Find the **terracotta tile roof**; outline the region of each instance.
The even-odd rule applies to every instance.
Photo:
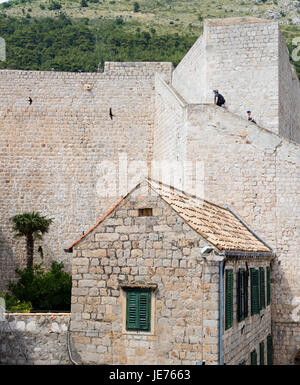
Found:
[[[150,187],[160,195],[162,199],[170,205],[177,213],[181,217],[185,220],[187,224],[208,241],[220,250],[252,252],[271,252],[273,251],[269,248],[248,230],[246,226],[229,210],[204,200],[192,196],[174,188],[165,185],[152,180],[148,180]]]
[[[273,252],[264,243],[251,233],[243,223],[231,212],[227,209],[207,201],[192,196],[182,191],[147,178],[148,185],[167,203],[175,210],[178,215],[184,219],[187,224],[213,245],[220,250],[231,251],[256,252]],[[82,239],[93,230],[134,190],[140,186],[139,184],[122,198],[86,233],[78,239],[64,251],[68,252],[72,252],[73,247]]]
[[[72,245],[65,249],[63,250],[66,252],[72,252],[73,247],[82,239],[85,237],[101,223],[116,207],[126,198],[124,197],[122,197],[104,216],[90,229],[84,234],[74,242],[73,243]],[[126,197],[128,195],[127,193]]]

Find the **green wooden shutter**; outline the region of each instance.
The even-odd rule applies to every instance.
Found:
[[[272,341],[272,337],[273,336],[269,335],[267,337],[267,365],[273,365],[273,352]]]
[[[229,269],[226,269],[225,272],[225,330],[230,329],[228,328],[232,327],[233,321],[233,270]]]
[[[251,268],[250,271],[251,277],[250,275],[251,283],[251,315],[258,314],[259,314],[259,308],[260,310],[259,303],[259,283],[258,270]]]
[[[260,296],[260,310],[264,308],[265,308],[265,269],[262,267],[260,267],[259,270],[259,282],[260,286],[259,290]]]
[[[267,282],[267,305],[269,305],[271,301],[271,282],[270,271],[270,267],[268,267],[266,268]]]
[[[237,321],[239,322],[245,319],[248,315],[248,284],[247,271],[244,269],[239,269],[238,273],[237,274]]]
[[[151,316],[151,292],[143,290],[128,290],[126,294],[126,330],[141,330],[148,331],[150,330]]]
[[[264,342],[262,341],[259,346],[260,352],[260,365],[264,365]]]
[[[141,292],[139,296],[139,328],[142,330],[149,330],[150,328],[150,324],[151,304],[151,294],[148,290],[148,292]]]
[[[128,290],[126,294],[126,329],[129,330],[136,330],[138,327],[138,301],[139,293],[136,291]]]
[[[245,300],[245,318],[249,317],[248,316],[248,271],[245,270],[244,273],[244,284]]]
[[[251,353],[250,357],[251,359],[251,365],[257,365],[257,354],[256,350],[253,350]]]
[[[242,278],[242,269],[239,269],[237,273],[237,281],[236,279],[237,285],[237,321],[239,322],[243,319],[242,316]]]

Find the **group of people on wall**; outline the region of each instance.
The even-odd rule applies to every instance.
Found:
[[[221,95],[217,89],[215,89],[214,91],[213,89],[214,95],[214,104],[215,104],[221,107],[222,106],[226,103],[225,99],[222,94]],[[247,112],[248,117],[248,121],[253,122],[251,123],[257,124],[254,118],[251,114],[251,112],[249,109]]]

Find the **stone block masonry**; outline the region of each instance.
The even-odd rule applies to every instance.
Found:
[[[0,291],[5,289],[7,282],[15,278],[15,267],[24,265],[25,243],[24,239],[13,239],[12,228],[9,218],[13,215],[34,210],[54,219],[49,233],[45,235],[43,245],[44,259],[48,264],[54,259],[65,263],[66,268],[70,270],[70,254],[64,253],[63,248],[89,228],[118,200],[120,195],[116,192],[110,199],[100,194],[107,188],[112,189],[111,183],[118,179],[111,169],[104,179],[103,174],[106,169],[102,163],[106,161],[114,162],[117,167],[120,153],[126,153],[128,160],[145,161],[145,169],[131,171],[138,177],[147,173],[147,162],[151,157],[152,150],[154,115],[154,75],[156,71],[170,81],[172,69],[172,63],[105,63],[104,74],[92,73],[73,73],[14,71],[0,71],[0,184],[1,188],[0,221]],[[39,254],[35,253],[35,261],[40,262]],[[108,113],[111,107],[113,116],[112,121]],[[33,101],[31,106],[28,101],[29,95]],[[97,184],[99,178],[102,184]],[[36,251],[39,245],[37,241]]]
[[[246,118],[246,111],[251,110],[258,124],[299,143],[300,121],[300,113],[297,104],[299,100],[300,86],[298,78],[289,61],[289,54],[277,22],[249,17],[243,18],[232,18],[205,20],[203,34],[175,69],[172,79],[172,85],[185,99],[189,104],[202,103],[213,103],[213,89],[218,89],[225,98],[228,110]]]
[[[0,364],[13,365],[17,364],[20,365],[34,364],[41,365],[67,365],[71,364],[68,356],[67,343],[67,332],[70,314],[66,313],[12,313],[6,315],[6,321],[0,321]]]
[[[218,267],[209,262],[205,263],[200,256],[200,250],[208,243],[193,230],[160,198],[156,194],[152,196],[139,195],[139,189],[132,193],[101,223],[73,248],[73,267],[72,312],[71,332],[75,350],[81,357],[81,364],[194,364],[198,361],[206,360],[207,365],[217,363],[218,351],[218,306],[217,302],[218,290]],[[153,291],[151,306],[151,330],[147,332],[139,331],[135,332],[126,331],[124,324],[126,316],[124,312],[125,300],[125,291],[123,284],[141,285],[147,283],[158,287]],[[146,217],[138,217],[138,208],[152,207],[154,216]]]
[[[206,20],[203,35],[173,72],[172,63],[106,63],[104,74],[67,73],[20,71],[0,71],[0,292],[15,275],[15,267],[24,265],[25,241],[13,239],[9,218],[15,214],[35,210],[55,219],[43,243],[44,259],[48,264],[53,260],[63,261],[67,269],[71,271],[71,254],[63,253],[64,249],[99,220],[105,212],[117,202],[119,195],[101,196],[118,178],[102,161],[118,163],[120,153],[126,153],[128,160],[142,160],[147,167],[129,170],[136,178],[134,185],[139,182],[151,160],[203,162],[204,197],[211,201],[229,205],[273,247],[278,259],[272,272],[272,319],[276,326],[275,349],[275,363],[287,362],[281,351],[291,355],[298,348],[299,328],[299,200],[299,82],[288,60],[288,53],[277,22],[248,18]],[[107,312],[108,320],[119,299],[114,275],[127,276],[137,281],[155,267],[155,274],[167,276],[171,268],[180,276],[189,261],[169,257],[168,240],[159,249],[156,262],[146,246],[134,247],[136,255],[130,255],[125,242],[147,242],[138,236],[147,233],[147,228],[140,225],[135,208],[119,210],[115,224],[108,227],[103,240],[98,236],[87,245],[84,254],[75,255],[73,266],[80,281],[73,288],[74,313],[83,312],[81,322],[86,322]],[[103,362],[111,362],[111,353],[116,348],[116,360],[125,361],[125,349],[107,345],[107,339],[100,342]],[[217,88],[225,95],[227,110],[212,105],[212,88]],[[133,346],[124,344],[128,350],[128,362],[133,362],[133,354],[139,354],[144,339],[139,336]],[[115,299],[105,299],[96,313],[89,308],[100,295],[105,297],[108,288]],[[179,356],[168,358],[170,362],[189,361],[197,356],[195,351],[184,354],[180,351]],[[259,125],[250,124],[245,118],[246,109],[251,109]],[[144,265],[137,264],[143,249],[149,256]],[[104,323],[99,339],[114,331]],[[163,237],[167,224],[162,221],[155,230]],[[91,339],[101,328],[96,322],[99,328],[82,337]],[[160,242],[156,234],[149,235],[148,242]],[[89,361],[93,362],[94,351],[90,351]],[[94,277],[97,268],[103,278]],[[33,101],[31,106],[27,100],[30,95]],[[134,186],[126,186],[124,194]],[[286,333],[286,324],[293,334]],[[109,288],[105,282],[109,275]],[[91,299],[85,304],[85,296]],[[34,261],[40,261],[37,254]]]

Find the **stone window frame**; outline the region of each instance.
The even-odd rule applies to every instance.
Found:
[[[156,294],[157,284],[133,283],[124,283],[119,285],[120,289],[122,309],[122,335],[144,335],[151,336],[155,335],[156,323]],[[127,301],[126,290],[128,289],[142,289],[151,291],[151,303],[150,326],[150,331],[138,330],[126,330],[126,309]]]

